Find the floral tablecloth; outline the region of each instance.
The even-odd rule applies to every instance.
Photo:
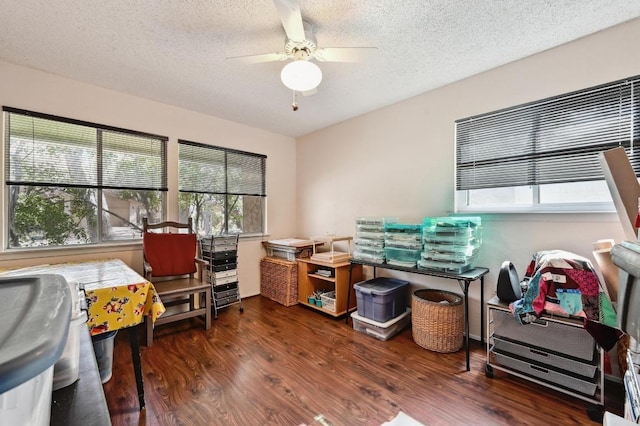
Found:
[[[95,335],[137,325],[143,321],[145,316],[149,316],[154,322],[166,310],[155,291],[153,284],[146,280],[119,259],[95,261],[41,265],[19,269],[2,271],[0,275],[6,276],[48,274],[58,274],[64,276],[68,282],[79,282],[80,288],[84,288],[88,307],[88,319],[87,324],[91,335]]]

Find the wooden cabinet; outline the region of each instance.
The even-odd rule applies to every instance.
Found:
[[[304,305],[312,307],[327,314],[337,317],[348,313],[356,308],[356,298],[353,284],[362,281],[362,265],[354,265],[351,278],[351,283],[349,283],[350,262],[331,263],[306,259],[298,259],[298,302]],[[316,290],[335,291],[334,309],[324,304],[321,308],[315,305],[311,305],[308,301],[308,296],[312,295]],[[349,299],[349,307],[347,310],[347,299]],[[328,271],[321,274],[322,271]]]

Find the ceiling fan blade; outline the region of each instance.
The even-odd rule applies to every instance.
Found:
[[[330,47],[328,48],[323,48],[317,49],[314,55],[315,58],[320,61],[341,62],[359,62],[371,57],[377,51],[377,47]]]
[[[289,39],[295,42],[301,42],[305,40],[305,33],[300,8],[300,0],[273,0],[285,31],[288,38]]]
[[[285,52],[277,52],[275,53],[262,54],[254,55],[249,55],[233,57],[228,57],[224,59],[240,63],[253,64],[258,63],[278,61],[283,61],[289,58]]]

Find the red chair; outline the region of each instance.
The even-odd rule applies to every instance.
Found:
[[[143,223],[143,241],[144,273],[145,279],[152,282],[158,295],[168,310],[153,323],[148,317],[146,321],[147,341],[147,346],[151,346],[153,342],[153,330],[156,326],[193,317],[204,316],[205,328],[209,329],[211,325],[211,284],[202,279],[205,262],[197,258],[197,236],[193,231],[191,217],[187,224],[172,222],[163,222],[150,225],[145,217]],[[183,309],[172,309],[173,306],[179,306]]]

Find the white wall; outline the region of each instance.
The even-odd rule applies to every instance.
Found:
[[[640,74],[640,57],[637,53],[640,36],[640,19],[628,23],[421,95],[300,138],[297,143],[297,236],[318,235],[330,232],[351,235],[355,232],[354,218],[360,216],[398,216],[405,222],[421,222],[423,217],[445,215],[454,209],[454,120]],[[592,242],[605,238],[623,239],[622,229],[615,214],[593,214],[483,215],[484,240],[478,265],[491,268],[485,282],[485,300],[494,294],[498,270],[503,260],[511,260],[522,275],[533,254],[540,249],[561,248],[591,258]],[[460,292],[457,282],[408,274],[395,274],[417,285]],[[480,336],[479,285],[472,285],[470,292],[471,336]]]
[[[0,105],[24,109],[161,135],[169,136],[169,171],[168,219],[177,220],[177,139],[183,139],[258,153],[267,155],[267,203],[268,231],[271,235],[279,237],[295,235],[295,142],[293,138],[253,128],[228,121],[71,80],[50,74],[0,61]],[[120,258],[140,273],[142,268],[141,243],[119,246],[75,249],[0,252],[0,268],[11,268],[36,264],[111,258]],[[240,241],[239,251],[239,269],[241,293],[243,297],[260,293],[259,261],[264,254],[260,238]],[[0,234],[3,238],[7,227],[3,218]],[[7,197],[2,194],[3,206]],[[0,168],[4,172],[4,161]]]

